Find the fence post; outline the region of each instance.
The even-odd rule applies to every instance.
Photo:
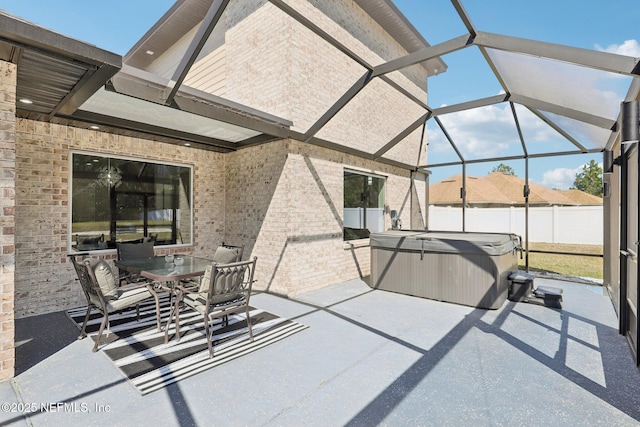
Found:
[[[514,232],[515,214],[515,210],[514,206],[510,206],[509,211],[509,232],[512,233]]]
[[[559,230],[558,223],[558,206],[553,204],[552,209],[552,225],[553,235],[552,237],[553,243],[558,243],[558,234]]]

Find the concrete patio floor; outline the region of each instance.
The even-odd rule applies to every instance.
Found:
[[[601,287],[560,281],[536,279],[536,285],[548,285],[564,288],[563,310],[507,301],[500,310],[489,311],[370,289],[363,280],[355,280],[288,299],[264,293],[254,295],[252,305],[311,326],[306,330],[247,355],[142,397],[103,353],[91,353],[92,340],[76,341],[78,330],[62,312],[16,320],[16,378],[0,383],[0,423],[6,426],[101,425],[339,426],[406,425],[637,425],[640,421],[640,376],[624,338],[617,333],[617,319],[611,303]],[[56,412],[36,412],[26,416],[10,410],[23,404],[70,403]]]

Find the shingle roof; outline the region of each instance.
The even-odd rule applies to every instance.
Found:
[[[585,192],[577,189],[571,189],[569,190],[559,190],[561,193],[575,202],[580,205],[598,205],[604,203],[602,198]]]
[[[525,201],[523,190],[526,181],[519,177],[498,172],[494,172],[482,177],[467,176],[466,193],[466,200],[468,205],[524,205]],[[602,204],[602,199],[579,190],[558,191],[530,182],[529,186],[530,190],[529,199],[530,205],[546,206],[553,205],[573,206],[578,205],[593,205]],[[462,185],[462,175],[458,174],[434,184],[430,185],[429,194],[429,204],[436,205],[461,205],[460,189]]]

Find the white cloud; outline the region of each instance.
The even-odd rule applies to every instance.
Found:
[[[462,154],[467,159],[498,157],[515,154],[522,154],[522,149],[509,103],[500,105],[496,105],[468,110],[441,116],[440,120]],[[564,139],[556,131],[527,110],[516,105],[519,122],[528,144],[556,142]],[[454,152],[443,133],[436,129],[438,125],[433,121],[429,121],[428,128],[429,153],[450,153],[455,156]]]
[[[576,175],[583,172],[583,167],[588,165],[584,164],[574,169],[568,168],[557,168],[544,172],[541,184],[546,187],[564,190],[569,189],[575,181]],[[597,162],[601,169],[603,165],[602,162]]]
[[[440,119],[451,137],[464,156],[470,158],[485,158],[503,155],[510,145],[517,141],[513,141],[513,119],[509,106],[491,106],[463,111],[441,116]],[[442,133],[433,131],[435,123],[429,129],[429,151],[441,153],[453,150]]]
[[[564,168],[558,168],[544,172],[542,181],[542,185],[549,188],[555,188],[565,190],[572,186],[575,180],[576,174],[582,171],[582,167],[576,169]]]
[[[603,47],[597,44],[595,45],[595,49],[601,51],[623,55],[635,57],[640,57],[640,45],[636,39],[632,39],[624,41],[621,45],[613,44]]]

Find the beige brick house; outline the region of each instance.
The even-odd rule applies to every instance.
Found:
[[[398,70],[378,67],[429,45],[390,2],[379,0],[178,1],[124,58],[0,12],[0,151],[2,178],[1,248],[0,378],[13,376],[13,319],[65,309],[84,303],[67,254],[77,249],[83,230],[77,217],[111,210],[111,230],[102,231],[103,244],[90,252],[113,261],[116,253],[110,244],[128,227],[118,226],[120,205],[104,206],[85,194],[79,183],[92,162],[133,163],[151,168],[176,168],[186,174],[174,199],[158,215],[172,218],[165,244],[156,245],[156,254],[177,252],[206,257],[223,241],[246,246],[245,256],[258,256],[257,287],[288,296],[370,274],[368,239],[345,239],[345,178],[357,176],[381,184],[375,196],[378,230],[391,227],[390,212],[395,210],[407,228],[425,228],[426,176],[416,169],[427,160],[423,130],[428,75],[444,71],[446,65],[437,58]],[[111,182],[111,166],[107,166],[111,191],[125,198],[138,196]],[[145,203],[159,204],[157,193],[143,199]]]

